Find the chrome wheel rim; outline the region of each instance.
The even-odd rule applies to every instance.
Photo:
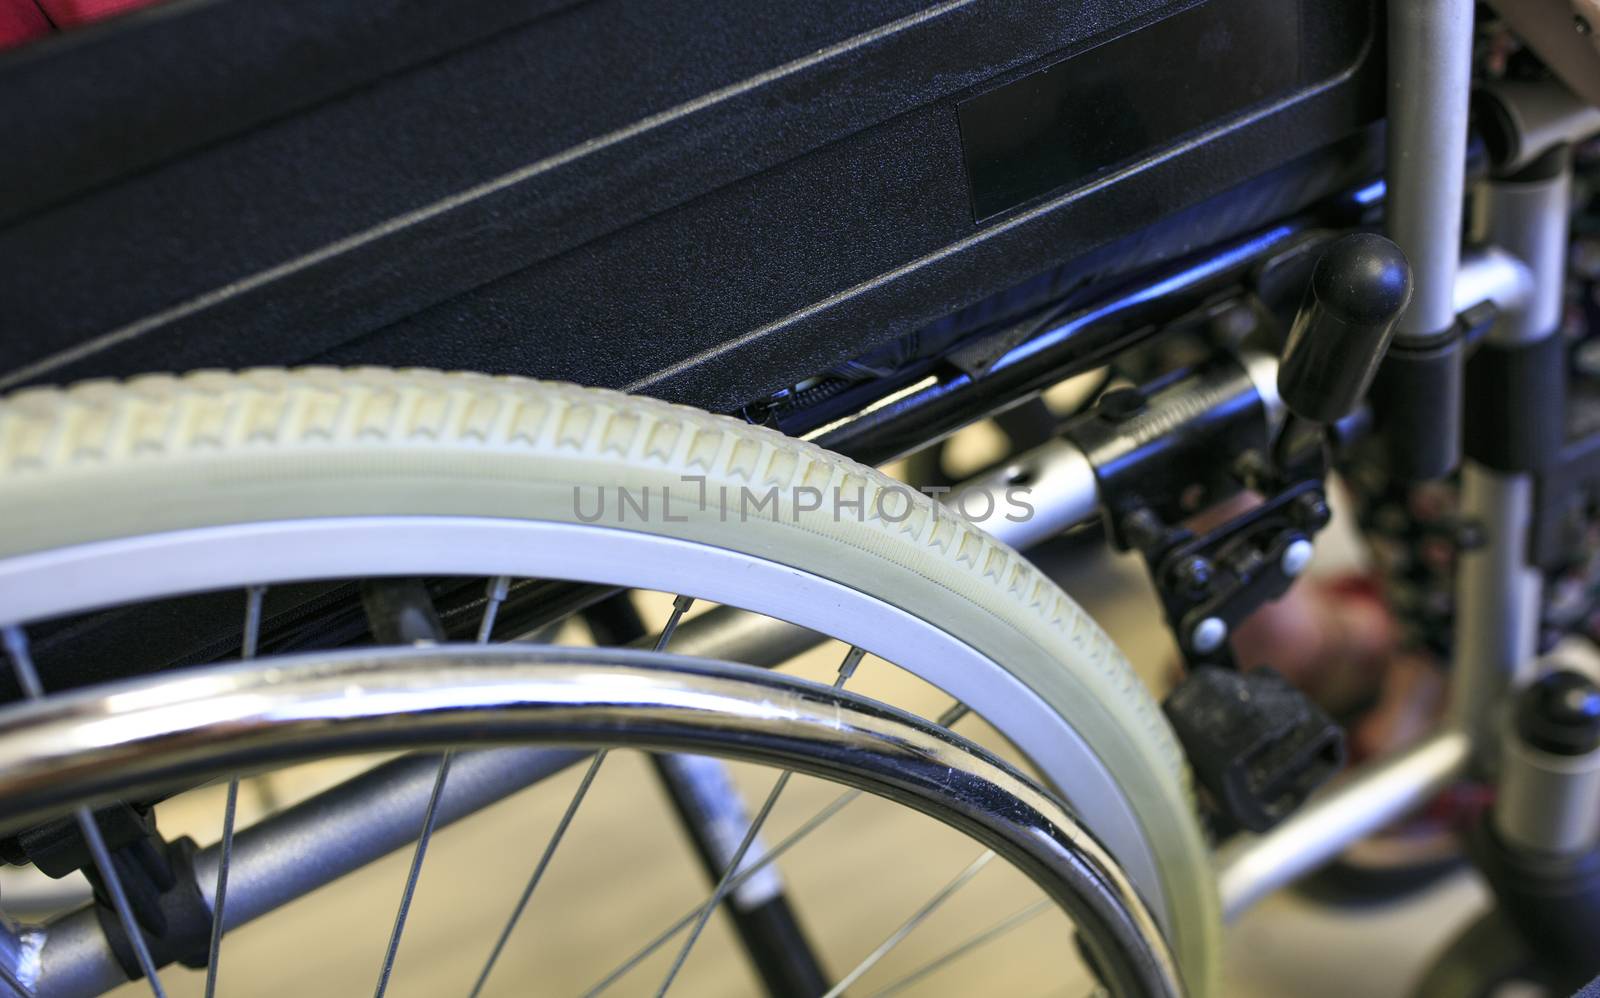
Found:
[[[599,748],[615,746],[741,758],[815,775],[889,798],[953,826],[1014,864],[1074,918],[1108,986],[1118,995],[1181,995],[1173,960],[1151,915],[1112,857],[1058,800],[1000,760],[943,728],[844,691],[750,667],[631,649],[558,649],[501,645],[425,648],[303,656],[201,668],[17,704],[0,711],[0,820],[13,823],[105,797],[163,788],[256,765],[346,752],[508,742]],[[84,932],[67,929],[43,940],[41,992],[52,993],[49,977],[57,953],[85,959]]]

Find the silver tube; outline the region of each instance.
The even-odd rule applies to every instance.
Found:
[[[1511,690],[1531,680],[1537,645],[1541,584],[1539,573],[1528,565],[1527,535],[1532,516],[1533,482],[1528,474],[1501,474],[1469,461],[1462,469],[1461,515],[1480,525],[1485,541],[1479,549],[1462,552],[1458,560],[1454,645],[1450,695],[1452,722],[1473,733],[1475,742],[1491,756],[1495,714]]]
[[[1571,170],[1561,170],[1551,177],[1534,180],[1489,180],[1478,185],[1474,192],[1477,221],[1475,236],[1481,241],[1497,246],[1524,262],[1533,283],[1524,307],[1506,312],[1488,334],[1488,340],[1505,346],[1535,341],[1555,332],[1561,322],[1564,304],[1568,227],[1571,200]]]
[[[427,803],[439,768],[436,755],[412,755],[386,763],[240,831],[234,841],[223,927],[233,929],[414,842],[418,833],[418,816]],[[445,826],[548,777],[588,755],[583,751],[518,748],[456,753],[439,807],[438,827]],[[214,844],[195,856],[196,881],[208,909],[212,905],[219,850]]]
[[[1482,526],[1484,546],[1461,554],[1458,565],[1451,704],[1453,722],[1472,733],[1491,770],[1498,753],[1495,713],[1510,691],[1534,678],[1542,586],[1539,572],[1529,564],[1528,531],[1533,518],[1535,482],[1529,473],[1499,471],[1469,460],[1463,465],[1461,516]],[[1562,171],[1553,177],[1532,181],[1488,181],[1475,191],[1480,229],[1478,234],[1525,262],[1529,283],[1526,295],[1515,308],[1504,308],[1486,340],[1508,346],[1533,342],[1557,333],[1563,310],[1571,171]]]
[[[1581,755],[1559,755],[1538,749],[1519,737],[1511,724],[1506,724],[1501,751],[1501,771],[1493,820],[1496,831],[1510,845],[1545,855],[1578,856],[1588,852],[1600,839],[1600,749]]]
[[[1536,82],[1502,80],[1488,83],[1479,93],[1486,112],[1483,116],[1485,137],[1493,167],[1499,173],[1510,173],[1524,168],[1554,146],[1578,142],[1600,131],[1600,109],[1574,94],[1566,87],[1554,81]]]
[[[1024,489],[1023,497],[1035,510],[1026,520],[1014,521],[997,514],[980,523],[985,530],[1019,551],[1031,547],[1097,515],[1098,508],[1098,487],[1094,469],[1080,449],[1065,440],[1054,439],[1015,458],[988,475],[980,476],[954,488],[944,501],[957,512],[964,508],[986,509],[971,497],[982,493],[993,498],[996,510],[1008,509],[1005,497],[1008,489]]]
[[[1388,195],[1387,223],[1390,236],[1404,251],[1413,271],[1414,297],[1396,326],[1398,342],[1439,333],[1454,322],[1453,293],[1460,246],[1470,85],[1473,17],[1473,0],[1404,0],[1389,4],[1389,71],[1387,181]]]
[[[1014,548],[1024,550],[1094,518],[1099,512],[1098,484],[1094,468],[1081,450],[1069,441],[1057,437],[1013,459],[992,472],[954,487],[944,501],[955,509],[988,509],[989,501],[964,506],[965,496],[982,492],[994,497],[996,509],[1005,509],[1009,504],[1001,501],[1009,488],[1023,488],[1026,501],[1035,508],[1032,516],[1018,522],[997,515],[981,522],[982,528]],[[1270,432],[1276,431],[1285,410],[1276,390],[1277,359],[1269,354],[1249,351],[1238,359],[1261,401]]]
[[[1274,439],[1283,425],[1287,410],[1278,392],[1278,380],[1279,358],[1274,355],[1257,351],[1249,351],[1240,355],[1239,359],[1259,398],[1266,418],[1269,439]]]
[[[1486,301],[1493,302],[1500,312],[1525,312],[1533,291],[1534,278],[1526,263],[1495,245],[1467,251],[1461,258],[1456,281],[1453,307],[1458,314]]]
[[[1261,836],[1240,837],[1217,857],[1219,887],[1225,919],[1232,920],[1266,895],[1321,867],[1354,843],[1423,804],[1462,774],[1471,756],[1471,742],[1465,733],[1453,730],[1435,734],[1417,746],[1357,774],[1344,783],[1307,804],[1277,828]]]

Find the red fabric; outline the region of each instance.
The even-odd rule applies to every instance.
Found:
[[[100,20],[153,4],[160,0],[37,0],[39,5],[58,29],[63,30]]]
[[[162,0],[0,0],[0,49],[12,48],[53,33],[84,25],[157,3]]]
[[[0,0],[0,48],[9,48],[52,32],[51,24],[34,0]]]

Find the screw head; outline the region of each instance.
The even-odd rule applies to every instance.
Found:
[[[1303,526],[1315,531],[1326,525],[1331,518],[1331,512],[1323,496],[1316,492],[1308,492],[1296,498],[1293,508],[1294,518]]]
[[[1195,652],[1202,654],[1208,654],[1220,648],[1228,635],[1228,625],[1219,617],[1207,617],[1195,625],[1190,637],[1190,643]]]
[[[1203,596],[1211,587],[1214,573],[1211,561],[1201,556],[1195,555],[1180,562],[1172,571],[1172,581],[1187,595],[1191,597]]]
[[[1308,539],[1301,538],[1293,541],[1285,548],[1280,561],[1280,569],[1286,577],[1295,578],[1303,572],[1311,560],[1315,549]]]

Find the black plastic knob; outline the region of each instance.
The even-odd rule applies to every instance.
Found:
[[[1393,242],[1377,234],[1361,233],[1339,238],[1322,255],[1315,266],[1309,286],[1292,326],[1278,373],[1278,388],[1282,400],[1295,415],[1319,423],[1332,423],[1352,413],[1364,397],[1387,350],[1396,321],[1409,302],[1412,291],[1410,268],[1402,251]]]

